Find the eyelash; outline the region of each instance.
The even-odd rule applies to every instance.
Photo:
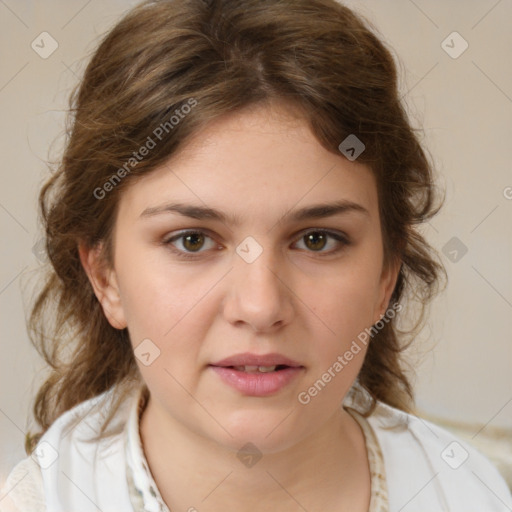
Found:
[[[163,243],[166,246],[175,254],[180,258],[188,260],[192,260],[201,257],[201,253],[206,252],[201,250],[194,252],[187,252],[176,248],[173,244],[176,240],[180,240],[190,235],[203,235],[207,238],[214,239],[210,236],[209,236],[207,231],[199,230],[186,230],[164,240]],[[307,235],[313,233],[326,235],[332,238],[341,244],[342,246],[330,251],[318,251],[308,250],[308,252],[315,254],[328,256],[336,254],[344,248],[350,245],[351,243],[347,236],[343,234],[323,229],[309,229],[311,230],[303,231],[298,240],[302,240]]]

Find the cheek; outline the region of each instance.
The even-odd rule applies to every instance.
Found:
[[[373,323],[379,295],[380,263],[377,257],[367,257],[363,254],[359,254],[344,265],[340,265],[338,272],[331,272],[329,277],[320,279],[322,286],[311,287],[307,304],[311,304],[313,328],[311,336],[315,346],[314,354],[316,371],[319,375],[330,368],[337,376],[329,387],[335,398],[346,384],[356,377],[363,362],[367,349],[368,338],[367,333]],[[340,364],[337,357],[347,355]],[[331,393],[326,393],[324,399],[328,398]],[[336,372],[342,364],[343,370]],[[331,368],[338,361],[337,368]]]
[[[134,343],[137,337],[153,337],[157,340],[164,341],[171,336],[174,329],[182,320],[186,319],[189,312],[195,309],[204,293],[202,282],[198,275],[194,278],[176,267],[170,266],[165,257],[165,251],[144,251],[139,248],[126,246],[123,251],[119,251],[119,257],[116,262],[122,303],[130,332],[134,334]]]
[[[312,306],[312,310],[318,317],[325,330],[342,340],[354,335],[359,331],[372,324],[373,318],[378,296],[378,281],[374,272],[367,268],[362,268],[359,272],[357,268],[353,268],[346,272],[341,271],[325,280],[322,286],[317,286],[310,291],[308,301]]]
[[[190,382],[190,368],[196,367],[204,339],[216,313],[215,305],[212,301],[213,294],[208,293],[215,282],[215,276],[196,271],[190,272],[181,267],[169,265],[168,261],[161,255],[152,258],[147,252],[139,256],[135,250],[130,251],[126,250],[120,255],[117,263],[122,302],[130,337],[141,373],[148,385],[172,387],[174,382],[171,375],[181,382]],[[143,359],[139,358],[139,352],[147,353],[146,344],[151,356],[151,364],[146,367]],[[174,391],[179,393],[180,389],[178,385]]]

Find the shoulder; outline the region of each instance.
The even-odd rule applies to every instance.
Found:
[[[20,478],[25,469],[30,470],[30,475],[38,496],[51,512],[67,512],[71,510],[87,511],[100,509],[104,512],[119,510],[130,510],[126,480],[124,440],[125,428],[135,396],[131,394],[123,401],[105,432],[101,435],[101,428],[110,412],[113,398],[113,390],[79,404],[59,417],[51,426],[39,441],[32,456],[21,462],[13,471]],[[22,511],[39,512],[47,509],[20,507]],[[112,493],[112,488],[119,489],[118,493]]]
[[[462,511],[467,512],[474,511],[499,512],[512,510],[512,497],[506,483],[497,470],[486,457],[474,448],[444,429],[432,423],[379,402],[374,412],[368,419],[378,439],[384,458],[391,510],[412,511],[449,510],[453,512]]]
[[[0,512],[46,512],[41,472],[38,464],[30,456],[20,462],[13,468],[6,481],[4,487],[0,493]]]

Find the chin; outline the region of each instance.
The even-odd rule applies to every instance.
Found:
[[[227,430],[217,430],[214,439],[220,444],[238,453],[241,448],[248,445],[263,454],[275,453],[287,449],[306,437],[311,429],[311,422],[307,422],[307,429],[302,428],[301,421],[288,409],[281,408],[266,410],[238,410],[230,415],[225,415],[221,425]]]

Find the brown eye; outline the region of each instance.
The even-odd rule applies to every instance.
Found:
[[[200,257],[204,253],[216,248],[216,243],[212,237],[201,231],[184,231],[164,241],[164,245],[168,246],[177,256],[185,258]]]
[[[183,245],[186,250],[194,252],[199,250],[204,244],[204,235],[200,233],[193,233],[182,237],[183,241]]]
[[[304,240],[307,247],[313,251],[317,251],[321,250],[326,246],[327,240],[327,234],[320,232],[311,232],[304,236]]]
[[[311,252],[326,256],[335,254],[351,244],[350,240],[346,234],[336,232],[317,229],[306,232],[295,244],[297,246],[301,249],[311,253]]]

